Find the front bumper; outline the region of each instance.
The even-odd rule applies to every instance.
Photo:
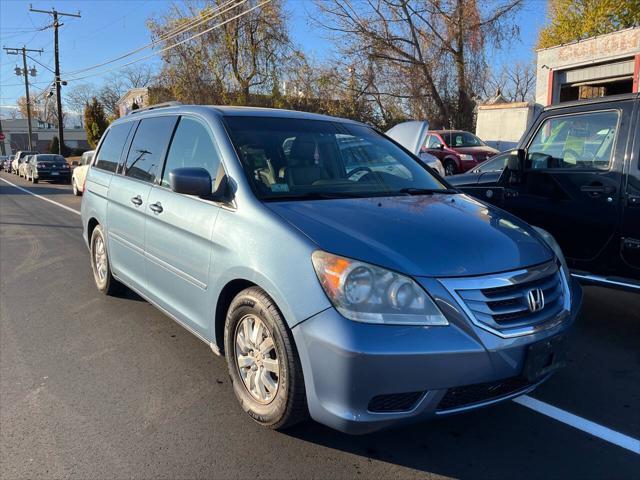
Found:
[[[472,325],[461,310],[437,292],[436,303],[448,302],[446,314],[451,323],[446,327],[395,326],[364,324],[345,319],[335,309],[330,308],[297,325],[293,331],[303,370],[309,411],[314,420],[346,433],[364,434],[388,427],[478,408],[526,393],[547,379],[549,374],[530,382],[522,380],[526,351],[531,344],[565,333],[574,322],[583,296],[577,282],[572,282],[572,309],[569,316],[560,324],[546,330],[515,338],[501,338]],[[387,407],[387,411],[372,411],[372,405]]]

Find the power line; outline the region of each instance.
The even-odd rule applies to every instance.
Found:
[[[271,2],[273,0],[264,0],[264,1],[247,10],[190,37],[145,56],[113,68],[95,73],[78,77],[67,78],[67,81],[73,81],[80,80],[91,77],[103,75],[110,72],[118,70],[122,68],[150,58],[163,53],[189,41],[199,37],[207,33],[249,13],[254,10],[263,6]]]
[[[92,66],[68,72],[64,72],[64,76],[71,76],[91,70],[116,62],[148,48],[152,48],[157,45],[188,31],[208,21],[225,13],[230,10],[247,2],[247,0],[229,0],[228,2],[217,7],[212,11],[205,14],[203,18],[191,20],[185,25],[173,29],[159,36],[158,38],[147,44],[125,53],[117,57]]]

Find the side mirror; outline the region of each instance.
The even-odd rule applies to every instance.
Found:
[[[212,183],[210,174],[205,168],[190,168],[178,168],[171,171],[169,175],[170,185],[171,190],[177,193],[199,196],[210,196],[212,189]]]
[[[440,143],[437,148],[441,150],[445,149],[444,148],[444,144]]]
[[[507,169],[510,175],[509,179],[509,183],[515,185],[522,183],[522,176],[524,172],[524,168],[526,155],[526,151],[523,149],[518,149],[510,152],[507,161]]]

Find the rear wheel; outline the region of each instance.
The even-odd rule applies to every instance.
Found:
[[[122,285],[114,278],[111,272],[108,255],[105,235],[100,225],[97,225],[92,232],[90,244],[91,258],[91,264],[95,283],[99,291],[107,295],[111,295],[116,293],[121,290]]]
[[[251,287],[239,293],[231,303],[227,315],[224,334],[225,348],[229,372],[235,393],[244,411],[260,424],[273,429],[283,429],[294,425],[308,418],[303,376],[299,360],[293,339],[276,305],[266,293],[258,287]]]
[[[456,174],[456,166],[454,161],[450,159],[446,159],[444,163],[445,173],[447,176]]]

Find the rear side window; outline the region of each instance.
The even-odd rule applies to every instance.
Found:
[[[115,172],[120,161],[121,155],[130,131],[134,122],[129,122],[113,126],[106,132],[106,136],[102,143],[94,167],[111,172]]]
[[[214,180],[220,164],[220,159],[212,139],[206,126],[200,122],[192,118],[186,117],[182,117],[177,127],[168,153],[163,175],[162,180],[162,186],[169,187],[169,175],[171,171],[177,168],[188,167],[198,167],[205,168],[209,173],[213,181]]]
[[[128,154],[125,166],[125,175],[132,178],[147,182],[154,182],[161,170],[165,153],[177,118],[173,116],[158,117],[146,118],[141,121],[137,129]]]

